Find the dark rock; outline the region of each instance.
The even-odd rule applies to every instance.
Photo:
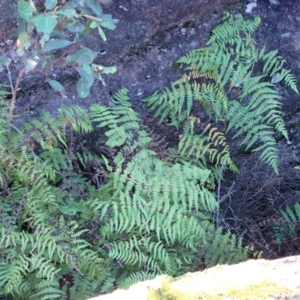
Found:
[[[119,19],[116,31],[107,33],[108,41],[105,43],[97,39],[88,39],[87,44],[95,50],[99,50],[106,51],[101,60],[109,63],[114,63],[133,49],[141,45],[146,43],[157,33],[190,21],[197,18],[200,18],[209,14],[223,11],[228,6],[240,0],[153,0],[149,1],[143,0],[119,0],[115,1],[105,0],[103,7],[105,13],[109,13],[115,18]]]

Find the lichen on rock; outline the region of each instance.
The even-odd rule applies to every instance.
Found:
[[[300,299],[300,256],[293,256],[286,258],[268,261],[263,259],[257,260],[251,260],[234,265],[219,265],[201,272],[188,273],[178,278],[173,278],[163,275],[151,280],[139,283],[132,286],[127,290],[118,290],[111,294],[97,297],[89,300],[116,300],[120,299],[153,300],[201,300],[233,300],[237,299],[242,300],[260,300],[283,299]]]

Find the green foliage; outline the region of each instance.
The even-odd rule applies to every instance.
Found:
[[[178,63],[186,65],[186,74],[179,80],[171,84],[171,89],[167,88],[161,92],[157,92],[145,100],[146,106],[155,112],[155,117],[160,117],[160,121],[169,120],[169,124],[180,128],[184,128],[177,152],[179,156],[186,154],[202,164],[209,161],[218,166],[222,164],[233,170],[237,170],[230,156],[229,147],[224,136],[233,131],[233,138],[242,137],[240,144],[247,150],[261,151],[260,159],[273,167],[274,171],[278,174],[276,142],[274,138],[274,130],[281,133],[288,140],[287,132],[281,114],[280,96],[276,90],[276,83],[281,82],[297,93],[296,80],[289,70],[283,68],[284,62],[283,58],[277,55],[277,50],[266,52],[265,48],[258,50],[251,36],[260,24],[260,19],[257,17],[252,20],[244,20],[240,15],[235,18],[231,15],[226,13],[218,26],[213,30],[205,48],[194,50],[178,60]],[[207,117],[202,117],[204,112]]]
[[[62,107],[56,119],[45,113],[40,120],[31,120],[18,129],[13,126],[11,132],[7,131],[7,120],[1,121],[0,140],[0,251],[2,259],[0,270],[0,296],[11,295],[15,299],[86,299],[97,293],[110,291],[118,287],[126,287],[135,282],[152,278],[163,273],[175,276],[222,262],[233,263],[247,258],[247,250],[242,247],[240,240],[230,233],[223,233],[222,228],[215,228],[212,219],[218,207],[213,190],[214,182],[211,171],[186,161],[171,162],[160,159],[155,151],[156,145],[143,125],[140,117],[131,106],[127,90],[123,89],[114,96],[114,107],[108,107],[97,104],[92,104],[89,114],[78,106]],[[75,132],[85,134],[93,131],[92,121],[98,126],[103,135],[105,149],[115,150],[113,155],[105,157],[101,150],[101,158],[75,147]],[[8,104],[3,101],[0,108],[0,116],[7,116]]]
[[[207,238],[208,242],[203,248],[202,253],[205,267],[210,267],[214,266],[218,264],[227,264],[227,262],[233,263],[237,263],[241,261],[247,260],[249,254],[246,249],[242,247],[242,238],[238,238],[233,234],[228,231],[224,234],[224,230],[220,227],[216,230],[213,225],[210,224],[207,229]]]
[[[216,225],[219,207],[215,196],[216,179],[225,167],[236,171],[225,136],[232,130],[234,137],[242,137],[241,144],[254,151],[261,151],[261,159],[271,165],[277,171],[276,143],[274,139],[274,129],[288,137],[281,115],[281,107],[275,84],[281,81],[297,92],[294,78],[289,71],[282,68],[284,60],[274,51],[257,50],[251,36],[259,24],[259,19],[245,21],[240,16],[235,19],[226,14],[220,25],[213,31],[206,48],[196,50],[180,59],[179,63],[188,65],[186,74],[162,92],[158,92],[146,99],[146,104],[161,121],[168,121],[182,131],[178,147],[169,149],[164,159],[157,154],[158,147],[141,118],[131,105],[127,90],[123,88],[114,97],[112,106],[93,104],[88,112],[77,106],[61,107],[56,119],[45,112],[39,120],[33,119],[16,129],[11,120],[13,109],[3,98],[8,94],[0,90],[0,250],[2,261],[0,268],[0,296],[10,295],[15,299],[84,299],[101,292],[108,292],[118,287],[126,287],[138,281],[152,278],[159,274],[176,276],[222,263],[235,263],[248,258],[248,250],[242,246],[242,239]],[[60,8],[55,0],[46,0],[46,10],[39,15],[32,1],[19,1],[19,13],[29,28],[37,28],[42,35],[37,44],[42,52],[68,46],[68,42],[49,40],[61,20],[80,29],[80,20],[90,20],[82,30],[77,33],[79,37],[91,28],[100,27],[112,28],[112,20],[102,15],[95,1],[85,0],[86,6],[75,10],[67,5],[71,3],[81,6],[78,1],[70,1]],[[88,93],[80,86],[91,86],[95,70],[92,63],[97,54],[86,47],[66,57],[67,63],[76,65],[81,76],[78,84],[81,95]],[[295,212],[290,209],[281,212],[287,225],[274,230],[279,244],[286,235],[292,238],[296,233],[296,224],[300,219],[300,206],[295,206]],[[101,141],[97,154],[89,152],[76,141],[77,135],[90,135]],[[51,80],[49,85],[61,92],[65,91],[57,81]],[[255,75],[261,62],[263,67],[260,75]],[[88,10],[99,17],[89,19]],[[22,49],[26,54],[25,37]]]
[[[213,226],[208,228],[212,218],[212,213],[218,208],[213,191],[209,188],[213,185],[213,179],[210,171],[187,162],[172,163],[159,159],[155,151],[155,143],[149,136],[146,129],[141,125],[141,120],[137,113],[132,109],[126,90],[122,89],[115,97],[116,106],[110,108],[92,104],[91,111],[92,120],[98,123],[100,128],[106,128],[105,133],[107,137],[106,145],[119,148],[113,159],[110,168],[114,170],[108,178],[108,182],[100,188],[104,197],[98,207],[101,211],[101,220],[103,224],[100,230],[100,236],[99,245],[106,245],[106,254],[109,259],[116,261],[122,268],[122,273],[116,283],[121,287],[125,287],[134,282],[151,278],[156,274],[179,275],[200,265],[206,266],[219,256],[222,251],[227,252],[230,242],[237,256],[229,258],[228,263],[245,259],[247,254],[231,235],[223,235],[218,228],[218,235],[214,236]],[[223,250],[215,248],[213,258],[208,257],[203,264],[202,260],[203,256],[197,260],[200,250],[208,243],[216,244],[221,242]],[[220,236],[224,239],[223,245]]]
[[[68,295],[73,294],[72,299],[84,299],[93,295],[101,279],[103,273],[103,260],[86,240],[87,229],[83,226],[94,214],[93,207],[96,201],[92,196],[96,192],[93,188],[86,185],[86,180],[74,170],[72,153],[66,149],[68,131],[73,130],[80,132],[91,131],[92,127],[88,117],[84,110],[75,106],[67,108],[62,108],[57,119],[51,118],[48,114],[44,114],[42,121],[33,120],[18,130],[15,126],[8,139],[7,121],[8,103],[1,100],[0,105],[1,124],[0,137],[0,235],[0,250],[2,261],[0,268],[0,295],[12,295],[14,299],[68,299]],[[82,287],[84,280],[75,280],[80,276],[85,276],[86,286]],[[69,280],[74,280],[71,291]],[[79,214],[81,218],[72,218]]]
[[[4,102],[4,98],[7,97],[8,97],[12,94],[4,89],[6,88],[7,90],[8,86],[0,83],[0,98],[2,102],[3,100],[2,104]]]
[[[279,220],[279,222],[273,226],[274,236],[276,243],[280,246],[282,243],[284,239],[294,239],[298,236],[299,232],[300,214],[300,204],[296,203],[293,210],[289,207],[287,206],[285,210],[280,210],[281,215],[283,220]]]
[[[18,0],[18,27],[17,54],[23,58],[24,66],[26,73],[35,69],[38,69],[44,73],[51,87],[64,95],[65,91],[63,85],[54,79],[48,79],[48,71],[51,67],[55,67],[59,64],[66,67],[72,67],[78,71],[80,78],[77,83],[77,90],[80,97],[86,97],[89,93],[90,89],[93,84],[95,79],[100,80],[105,84],[102,75],[113,73],[117,70],[114,66],[107,67],[93,63],[98,53],[86,47],[81,47],[77,50],[82,38],[90,34],[91,29],[97,28],[101,38],[105,41],[107,40],[103,28],[111,30],[115,28],[116,19],[112,19],[111,15],[104,14],[99,3],[95,0],[87,0],[83,1],[69,0],[63,5],[59,5],[57,0],[46,0],[43,7],[36,7],[32,0]],[[0,59],[0,67],[9,65],[10,61],[4,56]],[[53,54],[53,50],[66,50],[59,58],[55,58]]]

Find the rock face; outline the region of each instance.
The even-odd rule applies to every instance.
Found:
[[[119,65],[133,53],[142,52],[143,47],[149,46],[151,39],[158,34],[170,28],[190,21],[196,18],[200,18],[215,13],[220,13],[231,5],[242,0],[153,0],[149,1],[143,0],[99,0],[104,12],[119,20],[116,30],[112,31],[106,30],[107,42],[102,41],[96,29],[82,41],[84,45],[102,54],[95,61],[95,63],[106,65]],[[15,62],[11,69],[13,82],[17,76],[18,72],[21,67],[20,57],[16,56],[16,37],[11,33],[16,29],[17,17],[17,1],[13,1],[0,0],[0,55],[5,54]],[[45,89],[44,78],[40,73],[36,73],[33,80],[29,78],[21,83],[22,90],[30,90],[34,87],[34,94],[38,94],[40,88]],[[72,85],[75,85],[74,78],[75,74],[58,69],[60,70],[53,70],[53,76],[61,82],[72,81]],[[6,73],[0,70],[0,82],[9,84],[8,78]],[[45,0],[40,0],[39,3],[44,3]]]
[[[300,256],[294,256],[270,261],[264,260],[252,260],[234,265],[219,265],[201,272],[189,273],[177,279],[173,279],[167,276],[161,276],[149,281],[139,283],[131,287],[127,290],[118,290],[111,294],[89,299],[90,300],[117,300],[121,299],[142,300],[157,300],[162,299],[183,300],[187,299],[191,300],[196,299],[214,300],[253,299],[300,299]]]
[[[108,42],[104,43],[96,39],[89,39],[88,43],[90,43],[91,48],[100,47],[103,52],[106,51],[107,57],[104,54],[103,59],[113,64],[119,58],[124,56],[131,49],[148,41],[153,35],[157,33],[178,25],[215,12],[220,12],[230,5],[240,1],[238,0],[150,0],[116,0],[118,1],[104,0],[103,9],[106,13],[112,14],[113,17],[120,20],[117,26],[118,30],[108,33]]]

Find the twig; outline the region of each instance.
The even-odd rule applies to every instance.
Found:
[[[235,182],[233,182],[227,193],[223,196],[222,197],[220,200],[218,197],[218,203],[220,204],[226,200],[230,195],[232,190],[235,185]]]
[[[9,66],[7,66],[9,81],[10,81],[10,85],[12,92],[12,97],[9,110],[8,123],[7,132],[8,144],[8,148],[10,144],[10,131],[13,114],[14,108],[15,108],[15,104],[17,97],[17,92],[24,75],[26,71],[26,70],[24,67],[19,73],[16,82],[15,86],[13,86],[12,77],[11,79],[11,74]]]

